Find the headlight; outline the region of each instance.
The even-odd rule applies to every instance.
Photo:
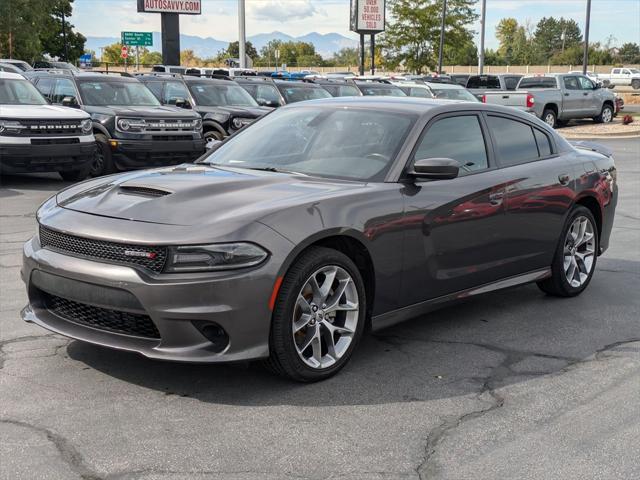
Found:
[[[0,134],[17,134],[21,132],[21,130],[26,128],[28,128],[20,123],[21,122],[10,120],[0,120]]]
[[[199,118],[199,119],[194,120],[193,127],[194,125],[194,130],[198,131],[202,129],[202,119]]]
[[[81,122],[81,128],[83,133],[87,134],[91,133],[92,129],[92,123],[91,119],[86,119]]]
[[[122,118],[117,120],[117,125],[118,129],[124,132],[130,132],[128,131],[138,132],[143,131],[146,127],[146,123],[144,119],[132,119]]]
[[[195,272],[227,270],[254,266],[263,262],[269,254],[259,246],[249,243],[236,243],[193,246],[170,247],[165,271],[172,273]]]
[[[251,124],[254,120],[255,119],[241,118],[234,118],[232,122],[233,127],[236,129],[240,129],[245,126]]]

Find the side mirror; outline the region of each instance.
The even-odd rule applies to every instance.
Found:
[[[183,108],[187,109],[191,108],[191,104],[190,103],[187,99],[179,97],[172,99],[170,99],[169,103],[174,105],[179,108]]]
[[[459,162],[450,158],[429,158],[414,161],[413,169],[410,173],[410,175],[417,178],[434,179],[438,179],[442,180],[447,179],[452,179],[457,177],[459,173]]]
[[[602,86],[602,84],[598,82],[596,82],[593,89],[596,90],[600,89]]]
[[[62,100],[61,105],[62,103],[62,106],[70,107],[74,108],[78,106],[77,100],[75,97],[71,96],[65,96]]]

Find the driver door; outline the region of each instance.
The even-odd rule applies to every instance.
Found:
[[[420,159],[444,157],[456,160],[460,165],[460,173],[457,178],[445,180],[419,180],[408,182],[405,190],[406,246],[404,258],[404,272],[401,303],[406,306],[497,280],[503,276],[502,264],[504,253],[503,244],[507,227],[504,203],[508,181],[503,171],[496,168],[490,140],[484,118],[477,112],[456,113],[436,117],[426,128],[417,144],[410,163]]]

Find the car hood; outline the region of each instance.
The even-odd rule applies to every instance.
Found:
[[[271,107],[252,107],[230,106],[213,106],[209,107],[205,106],[197,106],[198,111],[205,115],[211,113],[213,114],[226,113],[233,117],[256,118],[260,117],[273,110]]]
[[[138,107],[132,106],[92,106],[87,109],[94,113],[109,115],[148,118],[163,118],[190,119],[197,118],[196,114],[187,110],[170,106],[142,106]]]
[[[179,225],[194,225],[213,224],[223,221],[250,221],[257,220],[272,212],[364,188],[366,184],[362,183],[323,179],[298,175],[241,169],[212,167],[204,164],[186,164],[172,167],[114,175],[80,183],[60,192],[56,198],[58,205],[63,208],[93,215],[152,223]]]
[[[88,114],[81,110],[67,107],[52,105],[3,105],[1,107],[1,116],[5,118],[40,119],[82,119],[89,118]]]

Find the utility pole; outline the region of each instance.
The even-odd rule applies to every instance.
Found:
[[[373,33],[371,36],[371,75],[375,75],[375,36]]]
[[[478,72],[479,76],[483,74],[485,54],[485,38],[486,16],[486,0],[482,0],[481,9],[481,21],[480,44],[479,59]]]
[[[245,17],[245,0],[238,0],[239,31],[239,60],[240,68],[246,68],[246,52]]]
[[[445,24],[446,16],[447,0],[443,0],[442,18],[441,22],[440,41],[440,46],[438,60],[438,73],[442,75],[443,52],[444,46]]]
[[[590,28],[590,20],[591,4],[591,0],[587,0],[586,20],[585,31],[584,43],[583,64],[583,75],[586,75],[588,67],[589,32]]]
[[[63,38],[64,56],[64,61],[69,61],[68,54],[68,48],[67,44],[65,18],[64,10],[62,8],[61,12],[62,22],[62,34]]]
[[[361,33],[360,36],[360,58],[359,75],[362,76],[364,75],[365,67],[365,35]]]

